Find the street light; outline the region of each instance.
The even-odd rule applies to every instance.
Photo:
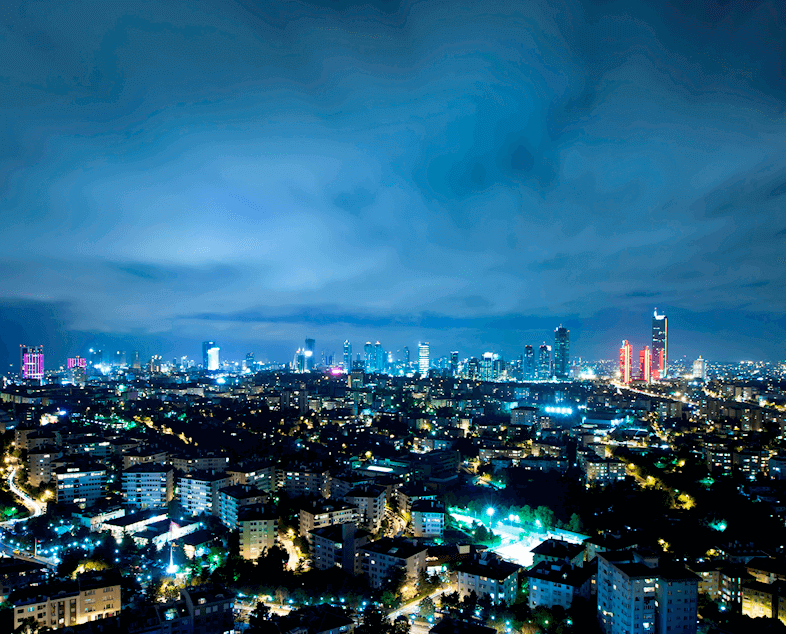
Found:
[[[486,513],[488,517],[493,517],[495,513],[495,509],[491,507],[489,507],[488,509],[487,507]]]

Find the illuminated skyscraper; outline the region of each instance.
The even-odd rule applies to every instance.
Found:
[[[386,366],[384,350],[379,341],[375,343],[374,349],[375,365],[376,372],[381,373],[385,372]]]
[[[373,373],[376,369],[376,359],[373,345],[369,340],[364,346],[365,368],[366,373]]]
[[[540,346],[539,353],[537,373],[537,378],[540,380],[546,380],[550,379],[552,375],[551,360],[551,347],[544,343]]]
[[[531,345],[526,345],[524,355],[524,366],[523,370],[525,379],[531,380],[536,378],[536,368],[535,363],[534,350]]]
[[[203,370],[214,371],[219,370],[219,353],[220,349],[213,341],[205,341],[203,344]]]
[[[425,342],[419,344],[419,349],[418,368],[421,375],[426,376],[428,372],[430,364],[430,356],[429,343]]]
[[[653,315],[652,326],[652,380],[665,379],[667,362],[667,318],[665,314],[659,315],[656,308]]]
[[[405,346],[403,350],[405,367],[407,371],[410,369],[411,359],[410,350],[408,346]]]
[[[293,361],[294,370],[298,373],[302,373],[306,371],[306,357],[304,349],[298,348],[295,354],[294,363]]]
[[[22,378],[32,380],[43,380],[44,374],[44,359],[43,346],[30,346],[22,345],[20,348],[20,366]]]
[[[134,350],[132,353],[132,369],[141,369],[141,365],[140,354],[138,350]]]
[[[458,358],[459,354],[458,351],[452,351],[450,355],[450,372],[452,377],[458,376],[458,363],[459,359]]]
[[[620,368],[621,382],[628,385],[631,381],[632,363],[632,347],[628,340],[623,340],[620,350]]]
[[[569,334],[569,330],[560,325],[555,331],[554,336],[554,375],[559,379],[567,379],[569,375],[569,361],[570,357]]]
[[[315,364],[315,358],[314,354],[315,348],[315,340],[311,338],[307,338],[305,341],[304,356],[305,354],[306,371],[310,372],[314,370]]]
[[[648,346],[646,346],[639,352],[639,379],[647,383],[651,383],[651,369],[652,365],[651,352]]]
[[[707,380],[706,362],[701,356],[693,362],[693,378],[705,381]]]
[[[349,373],[352,369],[351,365],[352,361],[352,346],[348,339],[344,341],[343,348],[343,361],[344,369]]]
[[[255,356],[253,352],[248,352],[245,357],[244,363],[244,367],[246,371],[254,372],[255,368]],[[185,363],[183,365],[185,368]]]
[[[494,372],[494,354],[491,352],[484,352],[480,361],[480,379],[484,381],[491,381],[495,379]]]

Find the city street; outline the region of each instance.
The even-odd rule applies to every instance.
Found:
[[[28,518],[24,518],[14,521],[24,521],[33,517],[37,517],[43,514],[44,510],[44,506],[32,498],[16,485],[15,480],[18,469],[16,466],[11,471],[7,479],[9,487],[14,494],[19,498],[31,514]]]

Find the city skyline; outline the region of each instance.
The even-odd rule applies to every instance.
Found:
[[[786,151],[786,2],[782,0],[528,0],[63,0],[11,0],[0,6],[0,213],[3,238],[0,265],[0,632],[64,631],[415,634],[684,634],[769,632],[786,625]]]

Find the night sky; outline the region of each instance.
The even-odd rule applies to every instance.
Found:
[[[528,344],[553,343],[553,329],[561,323],[570,329],[573,356],[614,358],[623,337],[638,347],[648,342],[653,308],[670,315],[670,357],[781,359],[786,356],[786,80],[786,2],[516,2],[437,0],[414,2],[199,1],[11,2],[0,5],[0,280],[0,367],[18,363],[18,344],[45,344],[50,366],[94,346],[200,358],[202,339],[216,340],[225,356],[288,361],[307,335],[317,339],[317,349],[339,354],[347,337],[357,353],[368,338],[393,351],[428,339],[435,357],[457,348],[463,357],[493,350],[513,359]]]

